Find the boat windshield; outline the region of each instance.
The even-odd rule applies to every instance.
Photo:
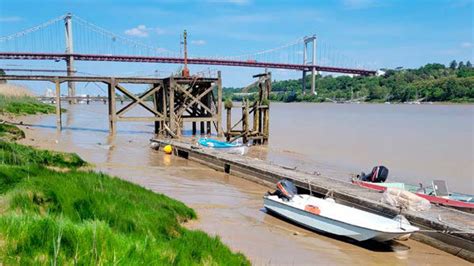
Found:
[[[285,180],[280,180],[277,184],[277,189],[284,195],[289,199],[290,199],[295,195],[297,194],[297,189],[295,185],[289,180],[283,179]]]

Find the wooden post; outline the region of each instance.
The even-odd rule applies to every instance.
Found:
[[[212,101],[211,97],[211,93],[208,93],[205,97],[205,103],[207,107],[211,108],[211,101]],[[212,133],[211,130],[212,130],[211,125],[211,121],[207,121],[206,124],[206,134],[210,135]],[[213,115],[214,114],[210,113],[209,112],[208,117],[212,117]]]
[[[230,132],[231,134],[231,129],[232,125],[231,116],[232,108],[226,108],[227,114],[226,120],[227,126],[227,141],[229,141],[231,137]]]
[[[160,90],[153,92],[153,94],[154,110],[160,113],[161,113],[161,111],[159,105],[161,103],[160,94]],[[160,125],[160,121],[156,121],[155,119],[154,124],[154,130],[155,134],[159,134],[161,129]],[[158,84],[153,84],[154,87],[158,86],[156,85]],[[157,117],[156,114],[155,117]],[[162,87],[161,89],[163,89]],[[123,99],[122,97],[121,99]]]
[[[173,78],[173,77],[170,78],[169,97],[169,125],[170,129],[174,134],[179,135],[179,130],[176,129],[176,123],[175,119],[176,119],[175,109],[174,104],[175,106],[175,82]]]
[[[223,95],[222,86],[221,71],[218,71],[217,91],[217,116],[217,120],[216,124],[217,128],[217,133],[218,137],[222,137],[223,133],[222,118],[222,93]]]
[[[60,84],[59,79],[56,78],[55,80],[56,94],[55,98],[56,100],[56,118],[57,130],[62,130],[62,124],[61,111],[61,107],[60,88]]]
[[[192,123],[192,135],[196,135],[197,130],[196,123],[194,120]],[[197,115],[197,107],[198,106],[194,105],[192,107],[192,115],[194,119]]]
[[[110,78],[110,82],[108,85],[108,95],[109,109],[109,130],[110,134],[115,134],[116,132],[116,104],[115,89],[116,83],[114,78]]]
[[[269,107],[268,107],[264,109],[264,127],[263,132],[264,138],[267,142],[268,141],[269,135]]]
[[[260,102],[258,99],[255,103],[254,111],[253,124],[253,130],[254,132],[258,132],[259,130],[259,122]]]
[[[167,116],[167,110],[168,106],[167,105],[166,92],[166,88],[164,85],[163,88],[161,90],[161,94],[162,106],[161,110],[162,110],[163,117],[166,118]],[[166,123],[163,119],[160,123],[160,128],[163,129],[164,129],[165,123]]]
[[[203,135],[204,135],[205,131],[205,125],[204,121],[201,120],[200,123],[200,134]],[[202,116],[205,112],[205,109],[201,106],[200,111],[201,109],[201,114]]]
[[[248,100],[245,100],[243,108],[244,108],[243,113],[244,118],[242,122],[243,122],[243,134],[244,132],[243,138],[243,142],[246,143],[248,142],[249,123],[249,104]]]

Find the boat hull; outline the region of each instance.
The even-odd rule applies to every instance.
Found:
[[[451,207],[468,212],[474,213],[474,203],[466,202],[435,196],[419,193],[414,192],[416,195],[426,199],[431,203]],[[352,183],[363,187],[379,191],[384,191],[388,188],[378,183],[374,183],[357,180],[353,180]]]
[[[269,197],[264,197],[264,207],[269,211],[294,222],[309,229],[313,230],[351,238],[359,241],[374,240],[382,242],[391,240],[411,233],[412,232],[402,232],[396,233],[379,231],[356,226],[309,212],[268,198]]]
[[[236,154],[243,155],[247,152],[247,147],[243,145],[239,144],[227,143],[228,142],[219,141],[212,139],[202,138],[198,140],[198,144],[202,146],[203,147],[215,149],[215,150],[232,154]]]

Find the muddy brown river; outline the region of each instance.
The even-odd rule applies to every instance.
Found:
[[[183,159],[167,155],[149,148],[149,139],[153,137],[151,125],[140,123],[118,123],[118,135],[110,137],[107,130],[107,110],[104,104],[73,105],[63,117],[64,129],[59,134],[55,128],[55,116],[26,117],[22,120],[32,126],[24,127],[28,138],[22,142],[40,147],[77,153],[86,160],[95,164],[97,169],[141,185],[156,192],[162,193],[182,201],[197,211],[199,219],[188,224],[190,228],[203,230],[210,234],[217,235],[235,251],[243,252],[255,265],[308,265],[312,264],[337,265],[469,265],[464,260],[431,247],[411,240],[381,244],[377,243],[359,244],[336,239],[300,228],[265,213],[262,209],[262,196],[269,189],[253,183],[230,175],[215,171],[196,163]],[[335,151],[329,152],[320,147],[316,150],[306,149],[300,140],[293,143],[300,143],[290,147],[279,143],[291,127],[298,127],[301,120],[291,119],[293,126],[288,126],[272,121],[270,151],[260,148],[253,150],[251,154],[286,164],[296,164],[302,168],[316,168],[326,173],[335,175],[351,172],[350,164],[340,166],[331,159],[337,151],[343,150],[342,146],[337,147]],[[329,151],[337,142],[320,139],[328,129],[324,122],[318,121],[311,136],[326,144]],[[295,116],[285,108],[276,103],[272,115],[284,112],[288,118]],[[347,153],[346,158],[353,156],[369,157],[368,153],[357,148]],[[290,134],[296,140],[302,134],[309,132],[303,127]],[[324,160],[320,160],[326,151],[330,155]],[[294,108],[312,108],[298,105]],[[472,130],[472,124],[464,128]],[[348,121],[344,126],[351,127]],[[330,108],[325,106],[316,108]]]

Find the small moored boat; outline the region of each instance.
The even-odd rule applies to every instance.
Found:
[[[407,184],[399,182],[385,182],[388,176],[388,170],[383,166],[375,166],[369,174],[362,173],[355,178],[352,179],[352,183],[363,187],[379,191],[384,191],[388,188],[396,188],[414,193],[418,196],[426,199],[431,203],[455,208],[462,211],[474,213],[474,196],[466,194],[458,193],[449,191],[446,181],[442,180],[434,180],[431,185],[432,186],[425,187],[420,184],[419,186]]]
[[[347,206],[337,203],[331,198],[323,199],[308,195],[297,194],[296,186],[287,180],[283,180],[277,183],[277,191],[268,194],[264,196],[264,207],[269,211],[292,221],[310,229],[324,232],[340,236],[348,237],[360,241],[371,240],[382,241],[388,241],[397,238],[403,237],[419,230],[417,227],[410,225],[408,221],[400,215],[392,219]]]
[[[247,149],[247,147],[241,144],[236,143],[232,143],[221,141],[214,139],[203,137],[205,138],[201,138],[198,140],[198,144],[204,147],[212,148],[221,150],[230,153],[239,154],[244,155]]]

